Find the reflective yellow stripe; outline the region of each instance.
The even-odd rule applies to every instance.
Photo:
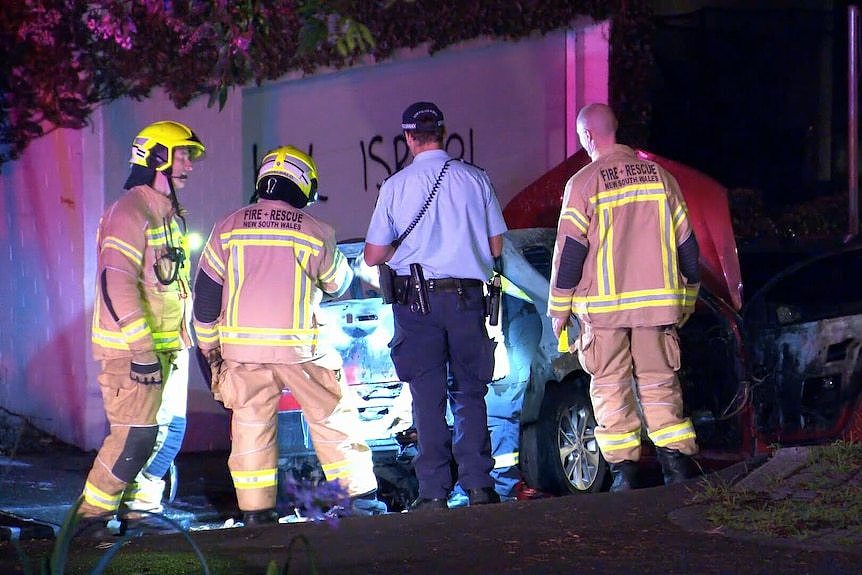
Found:
[[[267,469],[252,471],[231,471],[234,487],[238,490],[254,489],[277,486],[277,468],[271,469]]]
[[[611,209],[602,206],[597,215],[598,221],[599,244],[596,254],[596,262],[598,291],[601,296],[616,293],[613,259],[613,225],[612,221],[613,217],[613,213]]]
[[[501,286],[503,293],[505,293],[529,303],[534,303],[534,300],[524,291],[505,276],[501,274]]]
[[[101,246],[101,250],[114,249],[129,258],[136,266],[142,266],[143,254],[133,246],[122,240],[113,236],[108,236]]]
[[[575,309],[580,312],[599,313],[605,313],[622,310],[651,307],[675,306],[676,307],[693,305],[696,295],[696,290],[687,287],[672,289],[666,288],[625,292],[613,295],[574,296],[573,300]],[[556,305],[550,305],[549,309],[557,309]],[[559,311],[565,311],[566,307],[562,307]]]
[[[560,217],[561,221],[567,221],[571,223],[583,233],[586,234],[588,227],[588,221],[586,217],[574,208],[570,207],[563,210]]]
[[[99,489],[89,481],[87,481],[83,490],[84,500],[89,504],[108,511],[116,511],[121,501],[122,493],[111,495]]]
[[[106,348],[124,350],[129,350],[128,341],[133,341],[141,339],[147,332],[133,340],[128,338],[124,332],[117,330],[108,330],[94,326],[92,328],[92,342]],[[154,350],[159,351],[180,349],[181,345],[180,331],[169,331],[167,332],[153,332]]]
[[[688,439],[696,439],[696,434],[690,419],[686,418],[682,423],[677,424],[649,433],[650,440],[658,447],[663,447],[676,442]]]
[[[346,261],[343,255],[340,251],[336,250],[332,265],[320,277],[320,281],[325,283],[333,280],[338,275],[344,276],[346,271],[349,268],[341,266],[346,266]]]
[[[124,326],[120,326],[121,331],[125,335],[127,342],[134,342],[150,335],[150,331],[145,319],[144,318],[140,318]]]
[[[669,215],[666,197],[658,201],[659,229],[662,240],[660,244],[663,279],[663,285],[670,288],[676,288],[678,283],[677,281],[676,264],[672,255],[676,250],[671,248],[676,245],[673,236],[673,226],[669,225],[668,218]]]
[[[301,258],[300,265],[296,266],[294,270],[294,274],[293,327],[297,328],[301,327],[306,328],[310,326],[311,313],[311,294],[313,290],[313,286],[311,278],[303,270],[308,269],[311,252],[306,249],[298,254]]]
[[[511,453],[499,454],[494,456],[495,463],[494,468],[495,469],[511,467],[518,465],[519,461],[519,452],[513,452]]]
[[[105,330],[94,325],[92,328],[92,342],[106,348],[128,350],[129,348],[125,336],[122,332]]]
[[[219,326],[219,336],[222,343],[228,343],[238,345],[264,345],[284,347],[291,347],[309,345],[316,345],[318,340],[318,329],[290,329]]]
[[[675,271],[676,267],[675,240],[674,233],[676,224],[685,217],[685,209],[677,209],[674,214],[670,214],[664,187],[660,184],[636,184],[600,193],[589,200],[595,205],[598,219],[598,231],[599,243],[596,253],[597,286],[598,298],[622,298],[625,294],[617,294],[613,248],[614,242],[614,209],[634,202],[655,202],[659,223],[660,243],[663,280],[663,289],[668,293],[676,292],[679,281]],[[623,302],[602,306],[594,304],[589,298],[576,298],[575,307],[579,312],[604,313],[637,307],[644,305],[650,307],[674,305],[674,302],[631,303],[627,304]]]
[[[200,343],[215,343],[219,340],[218,327],[216,324],[209,325],[205,325],[195,322],[195,332]]]
[[[294,327],[307,327],[313,324],[310,304],[311,298],[311,280],[301,268],[306,268],[310,256],[319,254],[323,242],[309,235],[289,230],[270,230],[238,229],[221,234],[222,247],[230,251],[231,268],[227,274],[229,295],[225,314],[227,326],[235,326],[239,324],[239,308],[238,295],[242,288],[245,278],[244,248],[249,245],[258,246],[288,246],[293,248],[301,262],[295,271],[294,290]],[[310,313],[300,313],[300,301],[304,307]]]
[[[595,436],[597,441],[602,452],[609,452],[632,448],[640,446],[640,429],[631,432],[619,434],[613,434],[601,432],[596,429]]]
[[[556,296],[552,294],[549,299],[548,306],[549,311],[571,312],[573,299],[571,295],[560,296]]]
[[[217,272],[220,278],[224,278],[225,266],[223,262],[216,253],[211,245],[212,244],[207,244],[202,255],[203,259],[207,262],[212,269]]]
[[[322,465],[323,470],[328,481],[342,478],[349,479],[350,475],[350,460],[342,460]]]

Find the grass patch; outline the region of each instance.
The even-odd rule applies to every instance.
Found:
[[[130,550],[123,550],[114,557],[102,573],[106,575],[186,575],[192,573],[203,573],[202,566],[197,556],[191,552],[134,551]],[[247,565],[224,558],[209,555],[205,558],[211,574],[233,574],[246,572]],[[100,557],[95,554],[91,556],[79,556],[69,559],[64,572],[73,575],[89,575]]]
[[[857,541],[862,533],[862,444],[838,442],[827,446],[812,448],[804,467],[796,472],[792,478],[796,483],[792,489],[779,489],[781,482],[768,485],[764,490],[744,490],[725,483],[707,483],[693,502],[707,505],[706,518],[718,528],[741,531],[750,533],[803,540],[825,534],[834,534],[832,540],[838,543]]]

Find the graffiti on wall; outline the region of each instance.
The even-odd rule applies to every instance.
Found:
[[[373,165],[384,168],[387,178],[402,168],[409,161],[409,151],[403,133],[391,139],[391,150],[383,136],[378,134],[366,141],[360,140],[360,148],[363,166],[363,188],[365,192],[369,192],[369,167]],[[474,156],[474,132],[470,127],[466,138],[457,132],[448,134],[443,147],[451,157],[464,160],[472,163]],[[373,191],[377,191],[382,184],[383,179],[375,182]]]

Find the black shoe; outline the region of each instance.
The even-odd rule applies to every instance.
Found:
[[[500,503],[500,498],[493,487],[484,487],[480,488],[468,489],[467,492],[470,506],[490,504]]]
[[[682,482],[695,476],[695,466],[691,457],[676,450],[657,446],[656,451],[658,460],[661,466],[664,481],[665,485]]]
[[[279,515],[275,509],[264,509],[266,510],[252,511],[244,511],[242,514],[242,523],[247,527],[252,527],[256,526],[277,524],[279,520]]]
[[[609,492],[616,492],[636,489],[640,487],[638,479],[638,463],[633,461],[626,460],[618,463],[611,463],[609,464],[613,479]]]
[[[410,504],[408,511],[411,512],[434,512],[448,509],[447,498],[425,498],[419,497]]]

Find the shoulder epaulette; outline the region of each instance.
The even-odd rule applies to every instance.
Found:
[[[456,160],[475,168],[484,172],[486,171],[485,169],[477,165],[462,158],[455,158]]]

